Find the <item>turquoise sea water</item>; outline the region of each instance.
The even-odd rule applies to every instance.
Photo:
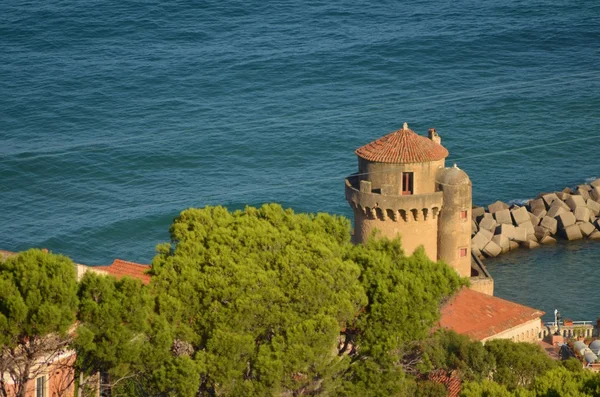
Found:
[[[63,253],[82,263],[105,266],[116,257],[141,262],[151,261],[156,243],[168,240],[168,227],[178,212],[187,207],[221,204],[234,208],[274,201],[301,211],[352,214],[344,199],[343,178],[357,169],[354,149],[407,123],[420,134],[435,126],[453,161],[470,174],[476,203],[529,199],[541,191],[560,189],[600,175],[599,153],[600,61],[600,7],[596,1],[505,1],[500,4],[479,1],[341,2],[122,1],[117,3],[82,0],[78,2],[0,2],[0,248],[19,251],[36,245]],[[557,305],[566,317],[594,319],[600,314],[600,304],[592,298],[600,277],[600,245],[581,242],[508,255],[487,264],[496,281],[496,294],[551,312]]]

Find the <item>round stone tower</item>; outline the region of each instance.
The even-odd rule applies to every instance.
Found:
[[[455,167],[440,169],[437,176],[438,190],[443,191],[443,205],[439,215],[438,224],[438,259],[442,260],[451,266],[463,277],[471,277],[471,233],[472,183],[466,173],[454,165]]]
[[[443,260],[464,277],[471,277],[471,227],[472,187],[470,179],[465,172],[456,167],[443,168],[448,152],[441,144],[441,139],[435,129],[430,129],[428,138],[414,133],[405,123],[403,127],[356,150],[359,171],[346,179],[345,197],[354,211],[354,243],[364,243],[377,228],[379,235],[393,238],[400,235],[405,253],[410,254],[419,246],[423,246],[428,257],[433,260]]]
[[[442,207],[444,193],[439,190],[435,180],[439,170],[443,168],[448,152],[441,144],[440,138],[432,128],[429,133],[429,138],[417,134],[405,124],[402,128],[359,148],[355,152],[358,157],[358,172],[346,179],[346,198],[354,211],[354,243],[361,243],[367,240],[376,228],[382,236],[393,238],[400,235],[405,252],[410,255],[418,246],[422,245],[427,255],[435,261],[438,257],[438,216]]]

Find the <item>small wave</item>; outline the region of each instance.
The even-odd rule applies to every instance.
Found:
[[[526,199],[513,199],[508,201],[509,206],[510,205],[515,204],[521,206],[525,206],[523,205],[528,204],[526,203],[532,199],[528,198]]]
[[[597,179],[599,178],[597,177],[588,177],[590,178],[586,178],[585,181],[586,183],[590,183],[596,180]]]

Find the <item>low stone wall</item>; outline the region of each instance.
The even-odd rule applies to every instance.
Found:
[[[481,207],[474,207],[472,211],[472,253],[480,258],[487,257],[494,257],[520,247],[537,248],[541,244],[549,244],[556,243],[557,239],[575,240],[580,239],[600,240],[600,178],[588,184],[578,185],[575,189],[567,188],[559,192],[547,193],[541,193],[537,198],[530,200],[523,206],[514,205],[510,206],[500,201],[490,204],[487,208]]]

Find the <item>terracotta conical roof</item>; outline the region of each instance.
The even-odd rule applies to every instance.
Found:
[[[356,155],[368,161],[386,163],[417,163],[435,161],[443,159],[447,157],[448,153],[447,149],[427,138],[419,135],[409,129],[405,122],[402,129],[395,131],[359,148],[355,152]]]

